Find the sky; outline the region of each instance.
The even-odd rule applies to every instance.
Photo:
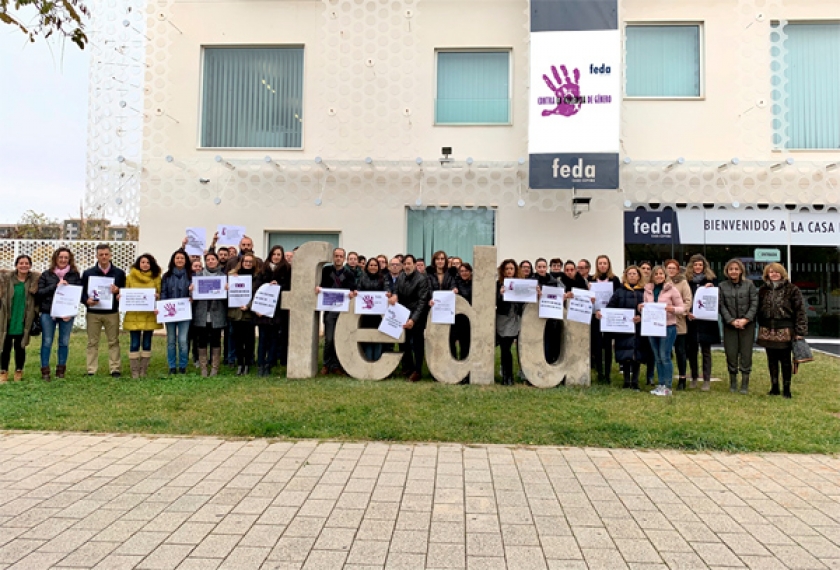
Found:
[[[39,39],[34,43],[29,43],[22,32],[8,25],[0,24],[0,137],[0,223],[16,223],[25,211],[31,209],[60,220],[71,216],[78,217],[80,205],[85,193],[85,172],[88,101],[88,77],[90,46],[83,51],[69,41]]]

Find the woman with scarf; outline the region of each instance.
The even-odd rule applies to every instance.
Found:
[[[232,341],[235,349],[237,370],[235,375],[240,376],[249,374],[250,367],[253,363],[255,344],[255,332],[254,313],[249,309],[255,292],[254,283],[254,277],[257,272],[257,258],[251,252],[241,255],[235,268],[230,272],[228,276],[250,276],[252,283],[251,301],[242,306],[229,306],[227,313],[232,329]]]
[[[179,249],[173,253],[170,259],[167,272],[163,276],[161,282],[161,300],[170,300],[188,298],[190,294],[190,287],[192,276],[192,268],[185,250]],[[167,341],[167,357],[169,374],[173,375],[179,373],[185,375],[189,357],[188,346],[188,338],[190,326],[190,320],[166,323]]]
[[[613,358],[612,337],[609,333],[602,333],[600,329],[600,320],[593,315],[590,342],[592,367],[596,370],[598,382],[608,384],[610,383]],[[610,258],[606,255],[599,255],[596,259],[595,268],[597,273],[589,278],[590,283],[611,283],[614,294],[621,286],[621,282],[613,273]]]
[[[779,375],[779,368],[781,368],[784,398],[791,398],[792,360],[792,344],[794,340],[802,340],[808,333],[808,323],[804,308],[803,296],[799,288],[790,282],[785,268],[780,263],[770,263],[765,268],[763,274],[764,283],[758,290],[758,321],[759,327],[758,344],[765,347],[771,383],[771,389],[768,395],[774,396],[780,394]]]
[[[162,327],[157,321],[154,311],[126,312],[123,322],[123,329],[130,332],[129,361],[132,379],[146,377],[151,357],[151,350],[153,331]],[[160,297],[161,285],[161,269],[153,256],[147,253],[140,255],[132,266],[126,279],[126,288],[155,289],[156,300]]]
[[[688,363],[692,374],[691,387],[697,387],[698,373],[698,352],[702,352],[702,370],[703,380],[702,391],[710,391],[710,386],[712,364],[711,345],[720,343],[720,333],[717,321],[696,320],[691,311],[688,315],[686,345]],[[695,254],[690,258],[686,272],[686,279],[691,290],[693,299],[698,288],[705,287],[718,287],[718,281],[708,262],[702,254]]]
[[[282,348],[283,337],[288,338],[288,331],[283,330],[284,323],[288,323],[287,313],[283,312],[280,307],[283,292],[289,290],[291,279],[291,266],[286,259],[284,248],[278,244],[270,249],[266,262],[254,280],[254,292],[263,284],[280,285],[280,292],[277,307],[273,316],[256,314],[256,321],[259,332],[259,339],[257,349],[258,376],[263,377],[270,376],[272,367],[278,362]],[[285,361],[280,363],[285,365]]]
[[[50,314],[55,293],[58,287],[69,285],[82,286],[81,276],[75,265],[73,253],[67,247],[60,247],[54,253],[51,259],[50,268],[42,273],[38,281],[38,292],[35,298],[39,305],[42,330],[42,341],[40,355],[42,380],[51,381],[49,362],[56,328],[59,330],[57,364],[55,372],[57,378],[65,378],[66,364],[69,352],[70,335],[73,328],[74,317],[69,317],[54,319]]]
[[[29,343],[32,324],[38,317],[35,296],[38,291],[39,273],[31,271],[32,261],[28,255],[19,255],[15,261],[15,270],[0,273],[0,345],[2,349],[0,356],[0,384],[7,382],[12,349],[14,349],[15,368],[13,377],[14,381],[22,381],[27,347]]]
[[[686,344],[687,329],[686,320],[686,315],[690,312],[692,304],[692,293],[687,281],[678,261],[674,259],[670,259],[665,262],[666,273],[674,286],[680,294],[683,300],[684,310],[681,314],[676,314],[676,318],[677,336],[674,345],[674,351],[676,355],[678,374],[678,378],[677,391],[686,390],[686,371],[687,367]]]
[[[723,340],[730,380],[730,392],[736,392],[738,388],[737,376],[740,369],[742,379],[740,392],[747,395],[751,371],[753,346],[755,335],[755,321],[758,305],[758,292],[752,281],[746,278],[746,270],[744,264],[738,259],[730,259],[724,269],[724,273],[728,278],[720,283],[719,300],[720,314],[723,321]]]
[[[357,283],[357,292],[387,292],[386,283],[377,258],[371,257],[366,263],[360,279]],[[373,363],[381,358],[383,343],[362,343],[362,347],[366,360]],[[371,329],[377,329],[381,321],[381,316],[373,315],[363,315],[360,319],[360,328]]]
[[[621,285],[614,293],[607,305],[608,308],[632,309],[634,313],[635,333],[615,333],[611,335],[615,342],[615,356],[617,361],[621,363],[624,377],[623,389],[639,390],[639,376],[640,366],[645,357],[641,341],[641,327],[640,306],[644,301],[644,290],[641,271],[637,266],[631,265],[625,269]],[[596,311],[596,318],[601,319],[601,311]]]
[[[221,334],[226,325],[227,303],[225,299],[214,299],[210,300],[198,300],[194,302],[193,311],[193,326],[198,348],[198,356],[200,372],[202,377],[214,376],[218,374],[221,357]],[[204,255],[205,267],[197,276],[218,277],[224,277],[223,269],[216,254],[211,251]],[[211,352],[210,371],[208,375],[208,346]],[[190,284],[190,291],[193,291],[194,285]]]
[[[521,319],[525,303],[504,301],[504,295],[505,289],[503,280],[516,278],[519,270],[516,261],[512,259],[506,259],[501,264],[498,269],[496,312],[496,332],[497,342],[500,347],[503,384],[509,386],[514,384],[513,367],[513,361],[511,349],[520,332],[521,326]]]

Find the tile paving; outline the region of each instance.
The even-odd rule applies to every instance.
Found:
[[[694,453],[576,448],[249,440],[14,432],[0,436],[0,569],[52,568],[223,569],[523,569],[840,569],[840,457],[811,455]]]

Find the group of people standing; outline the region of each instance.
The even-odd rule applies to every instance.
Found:
[[[536,279],[538,292],[545,286],[587,289],[594,283],[611,283],[614,291],[606,307],[634,310],[635,334],[602,333],[599,310],[592,315],[591,363],[599,382],[609,383],[614,360],[620,364],[626,389],[639,389],[641,366],[645,363],[648,385],[658,376],[654,395],[671,396],[674,353],[677,366],[677,391],[700,385],[702,391],[709,391],[712,371],[711,346],[721,342],[719,322],[694,319],[691,303],[699,287],[719,287],[719,311],[731,391],[739,391],[748,394],[754,341],[766,349],[771,382],[770,394],[791,397],[792,342],[808,334],[801,291],[789,281],[785,268],[777,262],[766,265],[760,288],[747,278],[744,265],[735,258],[724,266],[725,277],[719,281],[703,255],[692,255],[684,269],[675,258],[656,266],[647,262],[625,268],[620,279],[614,273],[609,256],[597,256],[594,269],[586,258],[577,262],[539,258],[535,262],[506,259],[497,267],[496,342],[500,349],[502,383],[514,384],[513,346],[519,335],[524,304],[504,300],[504,279]],[[52,380],[51,352],[58,331],[56,378],[64,378],[74,317],[52,318],[50,312],[57,287],[80,284],[87,322],[86,374],[97,375],[101,334],[104,328],[108,346],[109,373],[115,378],[121,375],[119,298],[122,288],[154,289],[159,300],[191,298],[193,276],[251,275],[255,292],[262,284],[280,285],[282,291],[290,290],[293,253],[278,245],[271,248],[265,261],[254,255],[252,239],[245,236],[237,248],[216,247],[216,238],[203,256],[189,256],[183,245],[171,255],[165,272],[152,254],[141,254],[127,273],[113,265],[108,244],[97,245],[97,263],[80,274],[72,251],[64,246],[53,252],[48,269],[41,274],[32,270],[32,259],[26,255],[17,256],[14,270],[0,273],[0,383],[8,381],[12,351],[14,355],[14,380],[22,380],[26,348],[32,337],[41,334],[41,379]],[[421,378],[425,352],[424,334],[433,291],[452,291],[472,303],[472,265],[439,250],[433,254],[430,265],[412,255],[366,257],[336,247],[331,265],[324,266],[316,293],[323,288],[349,290],[352,296],[361,291],[383,291],[408,309],[401,371],[410,382]],[[192,300],[192,319],[166,323],[168,373],[185,374],[191,354],[202,376],[215,376],[224,362],[236,367],[236,375],[248,374],[256,359],[259,376],[269,376],[275,364],[286,365],[288,342],[288,311],[278,309],[272,317],[254,313],[249,304],[238,307],[219,300]],[[162,328],[153,311],[126,313],[121,327],[130,333],[129,364],[132,378],[146,377],[151,357],[153,331]],[[324,312],[325,345],[322,375],[344,373],[335,351],[335,331],[339,312]],[[664,303],[668,322],[664,338],[641,335],[641,313],[646,303]],[[470,351],[470,327],[465,315],[457,315],[449,333],[452,355],[464,360]],[[563,321],[547,321],[544,346],[547,362],[559,358]],[[107,308],[87,291],[91,277],[110,277],[113,303]],[[367,360],[374,361],[395,347],[386,343],[367,343],[363,348]],[[375,329],[380,317],[365,316],[360,326]]]

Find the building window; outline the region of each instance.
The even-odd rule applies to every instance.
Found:
[[[206,47],[204,51],[203,94],[201,124],[201,146],[231,148],[302,148],[303,104],[303,47],[227,48]]]
[[[648,98],[696,98],[701,96],[701,27],[697,24],[690,25],[626,25],[626,96]]]
[[[788,23],[781,29],[777,23],[771,31],[772,48],[773,88],[774,144],[775,148],[808,149],[840,149],[840,23]]]
[[[468,124],[466,125],[510,124],[510,51],[437,51],[437,86],[435,106],[435,123],[441,125]]]
[[[335,232],[268,232],[268,245],[269,249],[276,245],[281,245],[286,252],[294,250],[294,248],[311,241],[317,241],[328,242],[332,248],[339,247],[339,234]]]
[[[467,209],[454,207],[450,209],[428,208],[424,210],[408,210],[408,233],[407,238],[408,252],[418,257],[422,257],[430,264],[434,251],[443,250],[450,256],[458,256],[463,260],[471,263],[473,259],[473,247],[477,245],[495,245],[495,211],[487,208]]]

